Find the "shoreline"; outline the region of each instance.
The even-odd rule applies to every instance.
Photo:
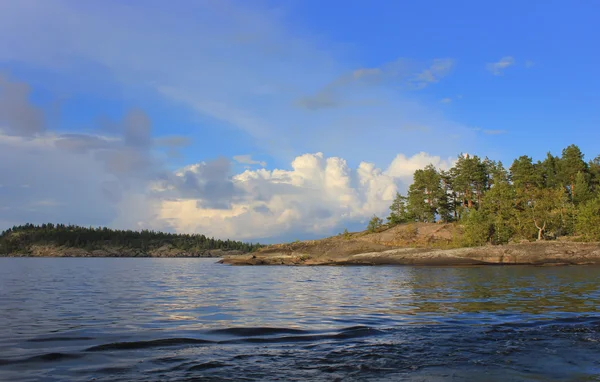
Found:
[[[365,266],[388,265],[435,266],[529,265],[540,266],[575,265],[600,265],[600,243],[556,242],[532,242],[516,244],[449,249],[415,248],[399,247],[382,250],[349,254],[314,254],[292,250],[272,251],[265,253],[260,252],[248,255],[226,256],[218,263],[230,265],[279,265],[302,266],[337,266],[360,265]]]

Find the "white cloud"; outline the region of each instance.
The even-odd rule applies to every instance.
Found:
[[[400,154],[393,160],[385,171],[370,163],[362,162],[353,170],[344,159],[336,157],[325,157],[322,153],[306,154],[296,157],[291,164],[291,170],[273,169],[247,170],[232,177],[233,184],[241,196],[233,200],[228,209],[203,208],[204,201],[200,199],[170,198],[160,201],[156,216],[178,232],[201,232],[220,237],[231,237],[245,239],[277,237],[309,234],[322,236],[333,233],[344,225],[365,221],[374,214],[385,216],[397,190],[405,192],[415,170],[430,164],[447,170],[452,164],[454,159],[445,159],[422,152],[410,157]],[[181,176],[185,171],[179,171],[177,176]]]
[[[447,97],[442,99],[439,101],[442,103],[450,103],[452,102],[452,98]]]
[[[438,156],[432,156],[424,152],[417,153],[411,157],[407,157],[402,154],[398,154],[391,163],[386,171],[389,176],[402,179],[406,182],[410,182],[415,171],[424,167],[430,164],[439,169],[446,170],[453,166],[455,159],[451,157],[443,159]]]
[[[139,229],[144,228],[182,232],[195,232],[217,237],[249,240],[276,241],[285,238],[321,237],[336,233],[353,224],[363,224],[374,214],[385,217],[397,190],[404,192],[411,181],[413,172],[429,164],[445,169],[452,165],[453,158],[444,159],[423,152],[410,156],[399,154],[384,169],[368,162],[361,162],[355,167],[350,167],[344,158],[328,157],[321,153],[299,155],[292,161],[289,169],[264,169],[247,170],[231,175],[229,161],[224,158],[189,165],[164,176],[158,174],[154,182],[122,183],[101,158],[90,151],[67,151],[55,144],[61,137],[46,134],[32,139],[25,137],[0,136],[0,170],[4,175],[1,194],[4,205],[11,207],[3,212],[2,228],[26,222],[41,223],[50,221],[90,225],[108,225],[116,228]],[[20,171],[9,171],[13,163],[19,163]],[[21,188],[26,183],[29,187]]]
[[[498,62],[490,63],[487,64],[486,67],[488,71],[497,76],[501,75],[503,74],[505,69],[515,64],[515,59],[510,56],[506,56],[501,58]]]

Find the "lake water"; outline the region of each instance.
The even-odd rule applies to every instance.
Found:
[[[136,381],[237,380],[420,380],[424,381],[471,380],[499,381],[514,380],[600,380],[600,267],[528,267],[512,266],[452,268],[436,267],[234,267],[216,264],[216,259],[58,259],[0,258],[0,381]]]

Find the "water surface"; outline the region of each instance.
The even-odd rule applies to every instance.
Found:
[[[289,380],[499,380],[600,380],[600,267],[525,267],[515,266],[447,268],[441,267],[234,267],[215,264],[215,259],[176,259],[0,258],[0,381],[82,381]]]

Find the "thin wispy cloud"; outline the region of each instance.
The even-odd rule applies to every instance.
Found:
[[[494,75],[499,76],[504,74],[504,70],[511,66],[515,65],[515,59],[511,56],[506,56],[501,58],[498,62],[488,63],[486,66],[487,70],[493,74]]]
[[[432,64],[427,68],[416,75],[412,82],[419,88],[422,88],[430,84],[439,82],[443,78],[449,74],[455,65],[455,61],[450,58],[438,58],[433,60]]]
[[[259,161],[252,159],[252,155],[238,155],[233,157],[233,159],[237,162],[241,164],[252,165],[261,165],[259,166],[264,167],[268,164],[264,161]]]
[[[497,135],[506,134],[507,132],[507,130],[498,129],[494,130],[487,130],[483,129],[482,132],[487,135]]]

